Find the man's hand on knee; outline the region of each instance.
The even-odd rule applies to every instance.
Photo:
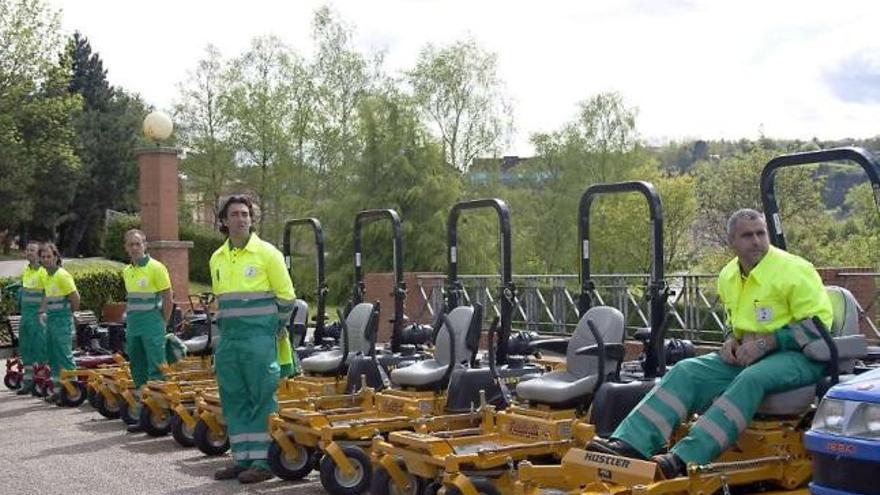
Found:
[[[758,361],[768,354],[777,349],[778,343],[775,334],[770,333],[764,334],[747,334],[743,337],[743,341],[739,346],[736,352],[737,363],[741,366],[748,366]]]
[[[739,342],[732,336],[723,343],[719,353],[720,356],[723,361],[728,364],[734,365],[738,364],[737,361],[737,349],[739,346]]]

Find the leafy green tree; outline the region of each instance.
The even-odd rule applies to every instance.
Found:
[[[221,101],[221,108],[229,119],[232,141],[246,184],[250,186],[257,197],[263,213],[259,216],[258,229],[268,239],[275,241],[279,238],[282,219],[278,206],[284,185],[289,178],[287,172],[292,161],[289,137],[290,96],[291,82],[287,78],[285,68],[290,64],[291,52],[277,37],[270,36],[254,39],[249,50],[233,61],[226,76],[229,83],[228,96]]]
[[[181,163],[182,170],[187,177],[188,188],[212,205],[215,228],[218,222],[217,216],[221,198],[224,194],[226,185],[234,178],[236,173],[234,149],[231,144],[230,119],[222,107],[224,99],[228,98],[229,82],[224,76],[224,62],[218,48],[209,44],[205,50],[205,57],[198,62],[195,70],[189,73],[185,82],[179,85],[179,98],[174,108],[174,114],[179,124],[177,133],[181,144],[187,151],[186,157]]]
[[[328,245],[334,245],[329,264],[336,269],[331,281],[337,295],[349,290],[352,271],[351,252],[354,218],[358,211],[370,208],[395,208],[401,216],[403,224],[405,270],[410,271],[445,271],[445,222],[447,213],[460,194],[460,177],[457,171],[445,164],[440,147],[421,123],[418,115],[409,99],[392,89],[370,95],[363,99],[358,110],[359,141],[363,148],[356,163],[348,169],[345,193],[336,195],[333,202],[324,203],[321,218],[329,218],[327,230],[331,237]],[[365,269],[369,271],[390,271],[392,257],[390,229],[384,224],[367,227],[364,233],[364,246],[370,253],[365,259]]]
[[[702,162],[696,165],[696,182],[695,187],[699,221],[695,226],[700,246],[704,251],[705,267],[716,270],[730,256],[723,248],[726,244],[726,219],[739,208],[751,208],[761,211],[760,184],[761,171],[768,161],[782,152],[777,149],[755,146],[746,152],[722,158],[718,161]],[[782,170],[777,174],[776,191],[782,220],[785,227],[789,249],[817,264],[821,263],[817,243],[821,236],[817,234],[830,228],[833,221],[826,211],[821,195],[824,180],[814,176],[814,167],[798,167]]]
[[[78,106],[78,99],[65,92],[66,74],[59,68],[58,55],[61,50],[58,13],[39,0],[0,0],[0,146],[4,150],[0,155],[0,195],[7,212],[0,220],[0,230],[21,234],[23,238],[54,238],[57,218],[67,209],[72,191],[67,180],[79,165],[73,150],[74,139],[70,121]]]
[[[314,15],[312,36],[316,49],[310,68],[311,73],[313,110],[309,119],[313,137],[314,165],[321,174],[332,173],[324,180],[333,179],[338,168],[345,163],[350,163],[358,151],[357,111],[361,101],[371,87],[371,78],[369,61],[353,47],[353,28],[342,21],[337,12],[324,5]],[[329,187],[336,187],[330,182]]]
[[[429,44],[421,52],[415,67],[407,73],[407,79],[419,108],[423,115],[439,134],[446,160],[460,170],[466,173],[474,158],[481,154],[498,150],[512,128],[512,110],[497,71],[497,56],[480,48],[472,38],[443,47],[439,47]]]

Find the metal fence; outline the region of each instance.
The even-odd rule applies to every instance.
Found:
[[[580,289],[577,275],[515,275],[513,279],[517,287],[513,320],[515,328],[553,334],[566,334],[573,330],[579,318],[577,300]],[[678,273],[665,277],[671,291],[667,303],[669,335],[701,342],[719,342],[724,332],[724,312],[716,291],[717,275]],[[593,276],[596,289],[593,303],[617,307],[623,314],[630,331],[650,326],[650,305],[645,295],[649,274],[608,274]],[[484,314],[487,320],[499,314],[497,299],[500,277],[496,275],[461,275],[464,286],[464,298],[469,303],[476,302],[485,306]],[[422,316],[433,316],[445,297],[444,276],[424,275],[417,277],[421,304],[415,311]],[[877,321],[868,317],[877,301],[877,290],[864,309],[863,324],[878,337]],[[843,280],[853,280],[857,277],[880,277],[880,273],[841,273]]]

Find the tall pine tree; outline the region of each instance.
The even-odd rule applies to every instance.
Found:
[[[137,169],[133,152],[139,141],[139,125],[145,113],[143,104],[137,99],[110,85],[100,57],[94,53],[87,38],[76,32],[69,41],[67,51],[71,66],[69,93],[81,95],[83,108],[73,123],[77,134],[77,153],[82,163],[77,179],[76,192],[62,238],[65,255],[96,254],[99,249],[99,242],[106,210],[132,210],[136,207]]]

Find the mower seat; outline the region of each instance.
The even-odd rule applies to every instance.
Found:
[[[335,349],[317,352],[301,361],[301,368],[305,373],[320,374],[335,373],[347,364],[353,356],[359,353],[366,355],[370,354],[372,344],[372,340],[369,335],[374,306],[372,303],[359,303],[351,309],[346,318],[341,339],[347,343],[346,349]]]
[[[598,356],[582,356],[575,354],[578,349],[597,343],[587,323],[592,322],[606,344],[614,343],[622,344],[624,337],[624,317],[617,309],[606,306],[598,306],[590,309],[582,316],[568,344],[566,352],[566,369],[551,372],[530,380],[519,383],[516,388],[516,394],[521,399],[556,406],[567,405],[593,393],[598,381]],[[607,374],[614,373],[620,361],[606,358],[605,370]]]
[[[209,343],[208,334],[197,335],[189,339],[182,341],[187,350],[187,354],[203,354],[212,350],[208,348]],[[210,344],[212,348],[216,348],[220,340],[219,329],[216,323],[211,323],[209,331],[211,332],[211,340]]]
[[[448,328],[445,322],[440,328],[435,339],[434,359],[421,360],[407,367],[395,369],[391,372],[390,379],[394,385],[408,387],[428,387],[436,385],[448,375],[450,365],[456,368],[469,361],[472,353],[468,350],[467,341],[468,330],[474,321],[474,306],[460,306],[453,309],[448,315],[448,320],[453,328]]]
[[[845,288],[829,285],[826,289],[831,300],[833,312],[833,321],[830,331],[838,351],[839,369],[841,373],[852,372],[855,360],[864,357],[867,353],[867,343],[865,337],[860,333],[859,320],[861,309],[853,294]],[[817,399],[817,385],[809,385],[791,390],[766,395],[758,409],[758,413],[763,415],[786,416],[799,415],[809,408]],[[803,348],[804,354],[812,360],[827,363],[830,359],[830,351],[824,340],[815,340]],[[840,381],[846,381],[849,377],[841,374]]]

